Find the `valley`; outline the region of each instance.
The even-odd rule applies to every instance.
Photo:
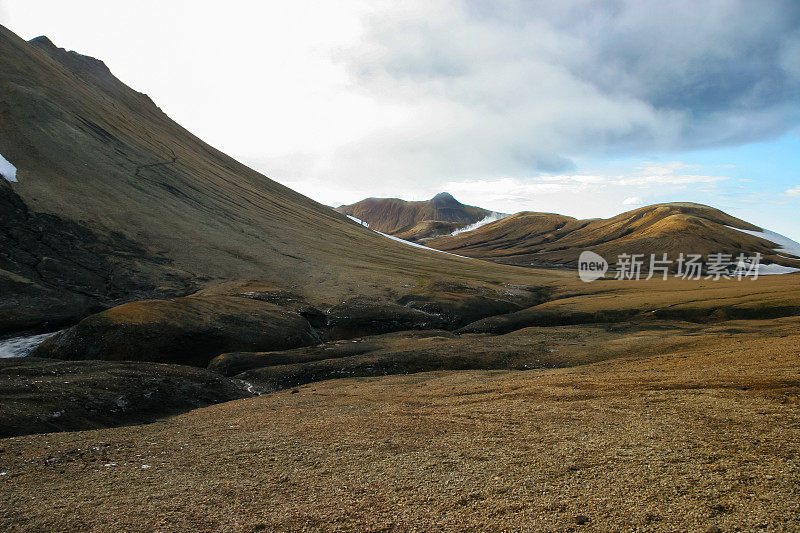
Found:
[[[800,332],[800,244],[708,205],[691,202],[657,203],[604,218],[583,219],[531,210],[509,214],[465,204],[444,191],[423,202],[377,197],[334,208],[312,200],[222,153],[174,122],[146,95],[124,84],[98,59],[65,50],[45,36],[26,41],[0,25],[0,347],[0,526],[7,531],[493,530],[784,531],[800,529]],[[682,279],[674,264],[654,279],[615,279],[614,262],[626,254],[679,256],[686,254],[760,257],[757,277],[711,276],[707,267],[694,279]],[[578,256],[587,249],[607,260],[611,270],[590,283],[578,276]]]

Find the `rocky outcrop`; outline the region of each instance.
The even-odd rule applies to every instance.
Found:
[[[317,308],[297,294],[266,281],[244,280],[223,283],[182,298],[135,301],[90,316],[44,342],[34,352],[34,356],[70,360],[111,360],[146,361],[205,366],[218,355],[234,352],[273,352],[313,346],[324,340],[332,341],[392,333],[431,330],[452,330],[488,316],[511,313],[548,298],[548,289],[524,286],[506,286],[502,289],[440,281],[430,282],[410,295],[403,296],[394,301],[361,297],[351,298],[331,307]],[[282,364],[362,354],[365,345],[335,344],[322,348],[308,348],[305,352],[295,354],[299,360],[282,358]],[[216,369],[230,375],[249,369],[251,355],[235,357],[227,356],[214,362]],[[256,366],[260,366],[264,357],[278,357],[273,355],[257,356]]]
[[[521,305],[512,301],[480,295],[457,295],[439,294],[433,295],[415,294],[405,296],[400,299],[401,304],[411,308],[423,311],[441,318],[447,326],[447,329],[455,329],[482,318],[502,314],[510,313],[522,309]]]
[[[501,335],[525,328],[532,327],[547,327],[618,322],[630,319],[642,312],[637,309],[613,309],[591,312],[557,308],[540,308],[535,307],[504,315],[487,317],[469,324],[458,330],[457,333],[477,333]]]

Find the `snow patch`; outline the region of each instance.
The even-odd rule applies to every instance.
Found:
[[[467,258],[464,256],[454,254],[440,250],[435,249],[412,242],[401,239],[397,237],[380,232],[376,230],[371,230],[378,234],[388,238],[402,243],[411,246],[436,252],[442,253],[462,258]],[[369,228],[369,224],[356,217],[349,215],[345,215],[350,219],[359,224],[365,227]]]
[[[789,267],[776,264],[759,264],[758,271],[758,275],[776,275],[787,274],[796,272],[800,271],[800,269],[798,268]]]
[[[463,228],[456,230],[449,235],[453,236],[467,232],[472,231],[485,225],[495,221],[500,220],[508,216],[507,214],[502,213],[492,212],[491,214],[484,218],[478,221]]]
[[[16,182],[18,181],[16,177],[17,170],[15,166],[13,165],[0,154],[0,175],[5,179],[10,182]]]
[[[780,234],[769,230],[757,231],[740,229],[730,226],[725,226],[727,227],[774,243],[779,246],[774,250],[780,255],[789,259],[796,259],[800,258],[800,243]],[[758,271],[759,275],[775,275],[791,273],[800,271],[798,268],[788,267],[775,264],[760,264]]]
[[[441,253],[458,257],[468,259],[467,257],[436,249],[432,248],[416,243],[404,240],[397,237],[373,230],[377,233],[383,236],[407,245],[423,249]]]
[[[28,355],[45,340],[55,335],[59,331],[29,336],[21,336],[9,338],[0,341],[0,358],[24,357]]]
[[[348,218],[357,223],[365,227],[369,228],[369,224],[366,222],[356,217],[350,215],[346,215]]]

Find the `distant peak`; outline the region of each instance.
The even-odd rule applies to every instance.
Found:
[[[28,41],[31,44],[43,49],[57,49],[56,45],[46,36],[42,35],[34,38]]]
[[[460,207],[462,204],[455,199],[452,195],[446,192],[442,192],[432,197],[431,203],[439,208],[446,207],[453,208]]]

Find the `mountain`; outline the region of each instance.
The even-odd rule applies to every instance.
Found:
[[[0,26],[0,155],[16,169],[15,181],[0,178],[0,332],[70,323],[88,314],[119,303],[144,298],[185,295],[221,282],[252,279],[267,280],[314,300],[335,302],[355,294],[384,297],[386,290],[414,286],[417,280],[435,276],[474,280],[521,276],[500,267],[395,243],[247,167],[209,145],[169,118],[149,97],[128,87],[114,76],[102,61],[62,49],[43,36],[27,42]],[[468,223],[481,218],[486,211],[464,206],[442,194],[420,211],[447,215],[448,219]]]
[[[639,210],[607,221],[580,221],[556,215],[519,214],[436,242],[439,248],[457,251],[458,256],[393,240],[275,182],[218,151],[175,123],[146,96],[120,82],[101,61],[58,48],[45,37],[26,42],[0,27],[0,154],[7,162],[0,181],[0,335],[32,329],[47,331],[72,326],[38,346],[32,355],[71,359],[114,359],[204,365],[223,353],[298,349],[321,342],[408,330],[431,329],[459,330],[480,321],[469,331],[553,321],[586,320],[585,311],[517,313],[569,294],[590,294],[574,272],[515,268],[497,263],[569,264],[584,246],[597,246],[600,253],[646,250],[735,251],[744,245],[780,261],[771,242],[724,226],[755,232],[761,229],[702,205],[676,204]],[[346,213],[373,223],[373,228],[399,234],[448,230],[485,221],[490,211],[465,205],[443,192],[429,201],[369,200]],[[696,291],[683,290],[681,298],[697,299]],[[730,287],[732,294],[747,290],[741,283]],[[495,262],[477,261],[460,255],[485,257]],[[381,217],[371,218],[369,204]],[[595,318],[609,315],[601,308]],[[779,309],[795,308],[782,302]]]
[[[406,201],[395,198],[369,198],[353,204],[340,206],[336,210],[341,213],[354,217],[369,224],[369,227],[377,231],[394,235],[407,240],[416,241],[449,234],[456,230],[498,214],[482,208],[462,204],[447,192],[443,192],[426,201]]]
[[[800,268],[800,259],[786,250],[780,250],[779,236],[711,207],[693,203],[669,203],[653,205],[630,211],[608,219],[579,220],[572,217],[549,213],[522,212],[459,235],[432,240],[426,245],[470,257],[488,259],[507,264],[551,267],[576,266],[578,257],[583,250],[591,250],[613,263],[620,254],[644,254],[648,261],[650,254],[667,254],[668,259],[675,259],[681,254],[697,253],[706,256],[712,253],[744,254],[762,253],[762,262]]]

